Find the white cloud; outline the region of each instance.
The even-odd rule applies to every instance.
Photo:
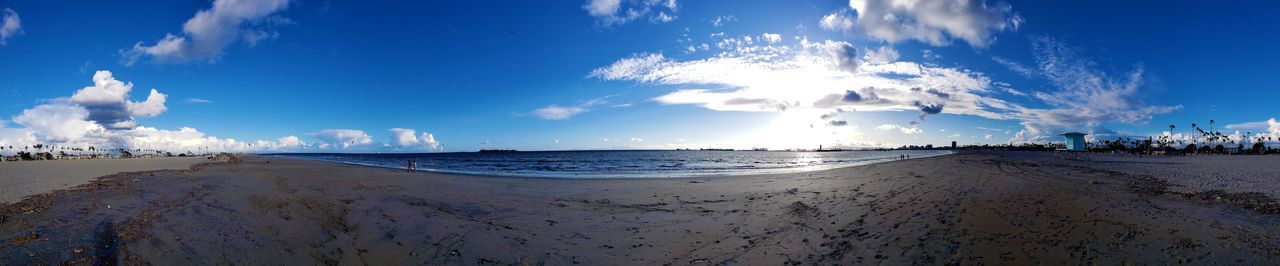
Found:
[[[13,119],[14,122],[23,126],[32,131],[38,140],[52,142],[65,142],[77,140],[92,132],[100,132],[105,129],[96,123],[88,120],[89,112],[79,106],[59,104],[46,104],[25,110]]]
[[[1144,69],[1140,64],[1132,71],[1119,75],[1114,75],[1100,70],[1097,63],[1080,55],[1080,50],[1048,37],[1037,37],[1032,39],[1034,57],[1038,63],[1039,75],[1058,89],[1051,91],[1036,91],[1030,94],[1053,108],[1049,109],[1023,109],[1025,125],[1031,136],[1054,135],[1062,131],[1075,131],[1068,127],[1097,129],[1100,122],[1115,122],[1141,125],[1150,121],[1154,115],[1169,113],[1182,107],[1151,105],[1144,102],[1144,94],[1141,90],[1144,82]]]
[[[168,96],[152,88],[146,100],[142,102],[134,102],[129,100],[131,91],[134,83],[126,83],[115,79],[110,71],[102,70],[95,72],[93,79],[94,85],[83,88],[77,91],[69,98],[69,102],[77,104],[89,112],[87,118],[109,128],[116,129],[131,128],[137,125],[134,117],[155,117],[168,110],[165,103]]]
[[[1024,77],[1028,77],[1029,78],[1035,76],[1035,71],[1018,62],[1001,57],[997,56],[993,56],[992,60],[1004,66],[1010,70]]]
[[[761,39],[765,40],[768,44],[774,44],[780,42],[782,38],[780,34],[770,33],[765,33],[761,35]]]
[[[789,112],[795,110],[814,113],[812,120],[838,109],[865,111],[917,111],[921,116],[941,113],[977,116],[990,119],[1016,121],[1024,126],[1022,139],[1032,139],[1059,134],[1065,130],[1092,133],[1106,133],[1102,123],[1123,123],[1141,125],[1150,121],[1152,116],[1177,110],[1181,106],[1163,106],[1147,104],[1144,100],[1141,66],[1131,73],[1117,76],[1097,69],[1097,65],[1053,41],[1033,40],[1039,71],[1052,87],[1046,89],[1021,91],[1010,88],[1011,84],[994,82],[983,73],[956,67],[943,67],[926,63],[890,61],[879,50],[862,62],[850,44],[833,41],[813,42],[801,37],[795,44],[751,44],[741,40],[720,53],[702,58],[678,59],[655,53],[643,53],[620,59],[610,65],[594,69],[588,77],[609,81],[630,81],[642,84],[672,86],[676,89],[653,99],[662,105],[689,104],[719,111]],[[1017,103],[1000,97],[1017,97]],[[804,124],[827,124],[825,120]],[[1038,107],[1026,107],[1027,101]]]
[[[868,36],[892,42],[898,42],[906,40],[916,40],[936,46],[950,45],[952,39],[961,39],[975,47],[985,47],[994,40],[993,34],[1008,29],[1017,29],[1023,21],[1007,4],[989,4],[982,0],[926,1],[866,0],[850,0],[849,7],[853,10],[842,10],[824,17],[820,25],[827,30],[848,32],[852,29]],[[848,20],[848,11],[857,13],[851,24]]]
[[[588,11],[590,15],[599,17],[604,16],[610,16],[616,13],[619,8],[620,8],[621,4],[621,0],[589,0],[583,8]]]
[[[834,12],[824,16],[819,22],[819,26],[823,29],[831,31],[850,33],[854,26],[853,17],[848,14],[848,10],[839,10],[841,11]]]
[[[111,131],[115,136],[112,144],[106,147],[122,147],[136,149],[162,150],[176,153],[208,151],[212,152],[227,151],[239,152],[256,151],[284,151],[297,150],[306,148],[306,143],[294,136],[287,136],[274,141],[261,140],[249,142],[228,138],[220,138],[209,136],[193,128],[183,127],[176,131],[164,130],[148,127],[140,127],[124,131]]]
[[[147,46],[140,42],[129,49],[120,51],[125,65],[133,65],[144,57],[150,57],[154,63],[180,63],[203,60],[216,61],[227,46],[242,38],[252,47],[260,41],[278,34],[272,30],[275,26],[293,23],[283,18],[270,16],[287,8],[289,0],[256,0],[252,1],[234,0],[214,0],[212,8],[199,11],[183,24],[183,35],[168,34],[153,45]]]
[[[904,127],[899,125],[891,124],[883,124],[874,128],[881,131],[899,130],[902,134],[919,134],[924,132],[919,128],[914,126],[910,127]]]
[[[659,23],[664,23],[673,21],[678,18],[674,15],[678,9],[678,4],[676,0],[599,0],[588,0],[582,7],[588,14],[597,19],[598,23],[604,26],[622,25],[643,17],[649,17],[650,22]]]
[[[587,109],[575,106],[565,107],[555,105],[551,105],[546,107],[537,109],[531,112],[540,119],[551,120],[562,120],[567,119],[577,114],[588,111]]]
[[[420,135],[416,135],[416,131],[412,129],[396,128],[389,129],[392,133],[390,143],[400,148],[415,149],[421,149],[438,150],[441,145],[437,142],[432,134],[424,132]]]
[[[277,143],[283,146],[298,147],[306,146],[307,144],[306,142],[302,141],[299,137],[295,136],[288,136],[277,139]]]
[[[95,84],[77,91],[70,97],[53,99],[50,103],[26,109],[12,119],[12,125],[0,119],[0,146],[26,147],[36,144],[77,148],[97,147],[99,151],[121,149],[146,152],[164,151],[173,153],[289,151],[297,151],[329,146],[346,148],[355,145],[372,144],[372,140],[360,130],[325,130],[314,135],[325,142],[310,144],[295,136],[288,136],[273,140],[244,141],[210,136],[193,128],[183,127],[177,130],[167,130],[137,125],[132,116],[155,116],[164,112],[164,96],[153,90],[147,101],[139,102],[128,102],[128,94],[133,84],[117,81],[106,71],[100,71],[94,75]],[[424,146],[436,147],[438,143],[431,134],[423,133],[417,137],[417,142]],[[112,127],[101,124],[108,123],[128,126]],[[122,116],[128,120],[115,119]]]
[[[248,142],[209,136],[192,128],[184,127],[176,131],[164,130],[141,126],[124,129],[108,129],[88,119],[90,113],[82,107],[65,103],[41,105],[27,110],[13,119],[23,128],[7,128],[0,123],[0,145],[21,147],[40,144],[79,148],[95,147],[99,150],[123,149],[133,151],[139,150],[172,152],[173,153],[234,151],[232,152],[297,150],[307,148],[305,143],[293,136],[282,138],[277,141],[260,141]]]
[[[677,19],[677,17],[673,15],[668,14],[665,12],[659,12],[658,14],[650,18],[650,21],[654,23],[666,23],[671,22]]]
[[[210,100],[199,98],[188,98],[183,101],[186,103],[193,104],[197,104],[212,103],[212,101]]]
[[[662,85],[678,85],[685,88],[657,97],[655,101],[665,104],[692,104],[723,111],[776,111],[798,108],[827,109],[823,113],[839,108],[867,111],[918,110],[923,103],[947,103],[946,112],[977,115],[992,118],[1006,118],[992,109],[1009,106],[1006,102],[985,97],[991,82],[980,73],[959,69],[930,67],[908,62],[881,64],[857,64],[856,49],[846,43],[833,41],[813,42],[802,40],[797,45],[761,45],[745,46],[709,58],[680,61],[658,54],[642,54],[621,59],[611,65],[593,70],[590,76],[606,80],[623,80]],[[912,88],[930,88],[934,93]]]
[[[9,8],[5,8],[0,11],[4,16],[0,19],[0,45],[5,45],[9,39],[14,37],[23,33],[21,20],[16,11]]]
[[[731,15],[727,15],[729,16],[718,16],[712,19],[711,22],[714,27],[719,27],[724,25],[724,23],[735,21],[737,21],[737,18]]]
[[[1224,127],[1233,130],[1245,130],[1255,132],[1264,132],[1276,136],[1280,136],[1280,122],[1278,122],[1276,118],[1271,118],[1265,121],[1250,122],[1235,124],[1230,124]]]
[[[584,100],[573,106],[562,106],[553,104],[546,107],[533,110],[530,114],[545,120],[564,120],[578,114],[590,111],[590,107],[604,105],[609,103],[608,99],[614,97],[614,95],[610,95],[602,97]],[[632,106],[628,103],[612,105],[615,109]]]
[[[898,52],[893,48],[889,46],[882,46],[875,50],[869,50],[866,54],[866,62],[873,64],[883,64],[890,63],[894,62],[898,60],[900,56]]]
[[[850,44],[845,42],[826,42],[825,47],[826,51],[831,57],[834,66],[838,69],[852,73],[856,73],[857,69],[860,64],[860,59],[858,56],[858,49],[854,47]]]
[[[373,144],[372,137],[361,130],[349,129],[326,129],[312,134],[315,138],[326,143],[334,147],[340,147],[343,149],[347,149],[352,147]]]

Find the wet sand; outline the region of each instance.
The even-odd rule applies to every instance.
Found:
[[[1280,215],[1268,211],[1274,200],[1241,190],[1212,195],[1173,191],[1177,184],[1149,175],[1089,167],[1032,154],[1006,153],[962,153],[951,155],[795,174],[680,179],[586,180],[484,177],[400,171],[276,157],[250,157],[241,162],[201,165],[189,170],[128,173],[103,177],[86,185],[35,196],[0,209],[0,264],[126,262],[165,264],[642,264],[907,264],[988,263],[993,264],[1180,263],[1280,264]],[[1280,162],[1280,156],[1259,159]]]
[[[88,183],[98,177],[123,172],[150,170],[177,170],[186,169],[198,163],[209,162],[205,159],[197,157],[183,157],[181,158],[154,158],[120,159],[68,160],[38,161],[8,162],[0,162],[0,205],[17,202],[24,197],[72,187]]]

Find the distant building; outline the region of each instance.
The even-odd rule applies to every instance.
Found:
[[[956,149],[957,147],[957,143],[956,141],[952,141],[951,143],[951,147],[952,149]]]
[[[1086,143],[1084,137],[1087,134],[1076,132],[1069,132],[1060,135],[1066,138],[1066,150],[1071,151],[1088,151],[1084,144]]]

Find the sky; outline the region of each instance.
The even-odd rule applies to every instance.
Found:
[[[1249,1],[1202,3],[1154,1],[914,1],[892,0],[814,1],[691,1],[669,0],[511,1],[496,3],[413,1],[224,0],[92,2],[0,0],[0,146],[46,145],[175,151],[310,152],[444,152],[486,149],[553,150],[600,149],[744,148],[895,147],[903,145],[996,144],[1060,141],[1058,134],[1073,131],[1089,133],[1090,140],[1162,135],[1195,142],[1192,123],[1246,140],[1280,136],[1276,99],[1280,99],[1279,31],[1267,25],[1280,25],[1280,3]]]

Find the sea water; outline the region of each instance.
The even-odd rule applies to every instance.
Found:
[[[301,153],[272,155],[378,167],[405,169],[409,160],[413,160],[419,170],[452,173],[483,175],[567,178],[658,178],[789,173],[829,169],[896,160],[902,155],[918,158],[950,154],[950,151],[932,150],[852,151],[824,152],[761,151],[685,151],[663,150],[624,150],[620,151],[558,151],[500,152],[416,153],[379,154],[333,153]]]

